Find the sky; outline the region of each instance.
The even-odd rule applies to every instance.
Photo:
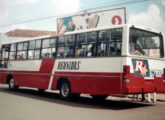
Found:
[[[127,23],[132,24],[137,24],[153,28],[164,33],[165,33],[165,0],[0,0],[0,33],[4,33],[17,28],[24,29],[48,30],[55,31],[57,30],[57,22],[56,20],[59,16],[64,15],[71,14],[89,9],[100,8],[108,7],[111,8],[125,7],[126,8],[127,18]]]

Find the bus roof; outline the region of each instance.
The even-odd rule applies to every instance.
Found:
[[[30,38],[25,38],[21,40],[17,40],[13,41],[9,42],[11,41],[4,42],[1,42],[0,44],[8,44],[20,42],[30,41],[34,40],[48,38],[52,36],[48,35],[45,35],[47,36],[42,36]]]

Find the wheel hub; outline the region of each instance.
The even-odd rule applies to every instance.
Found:
[[[69,93],[69,88],[68,84],[64,83],[62,86],[61,92],[63,97],[68,97]]]
[[[14,87],[14,79],[11,79],[9,82],[11,88],[13,89]]]

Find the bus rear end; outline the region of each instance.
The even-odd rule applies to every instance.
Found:
[[[127,53],[126,57],[123,57],[123,81],[122,92],[125,94],[130,94],[147,93],[151,93],[155,92],[159,93],[161,92],[165,92],[165,69],[164,48],[164,44],[163,35],[160,33],[151,31],[151,30],[136,28],[135,26],[131,26],[127,28],[129,32],[128,36],[127,37],[128,41],[124,43],[128,46],[127,49]]]

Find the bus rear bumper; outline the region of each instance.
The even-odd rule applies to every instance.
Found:
[[[122,93],[125,94],[129,94],[142,93],[151,93],[155,92],[160,93],[165,93],[165,87],[161,86],[163,87],[125,87],[122,89]]]

